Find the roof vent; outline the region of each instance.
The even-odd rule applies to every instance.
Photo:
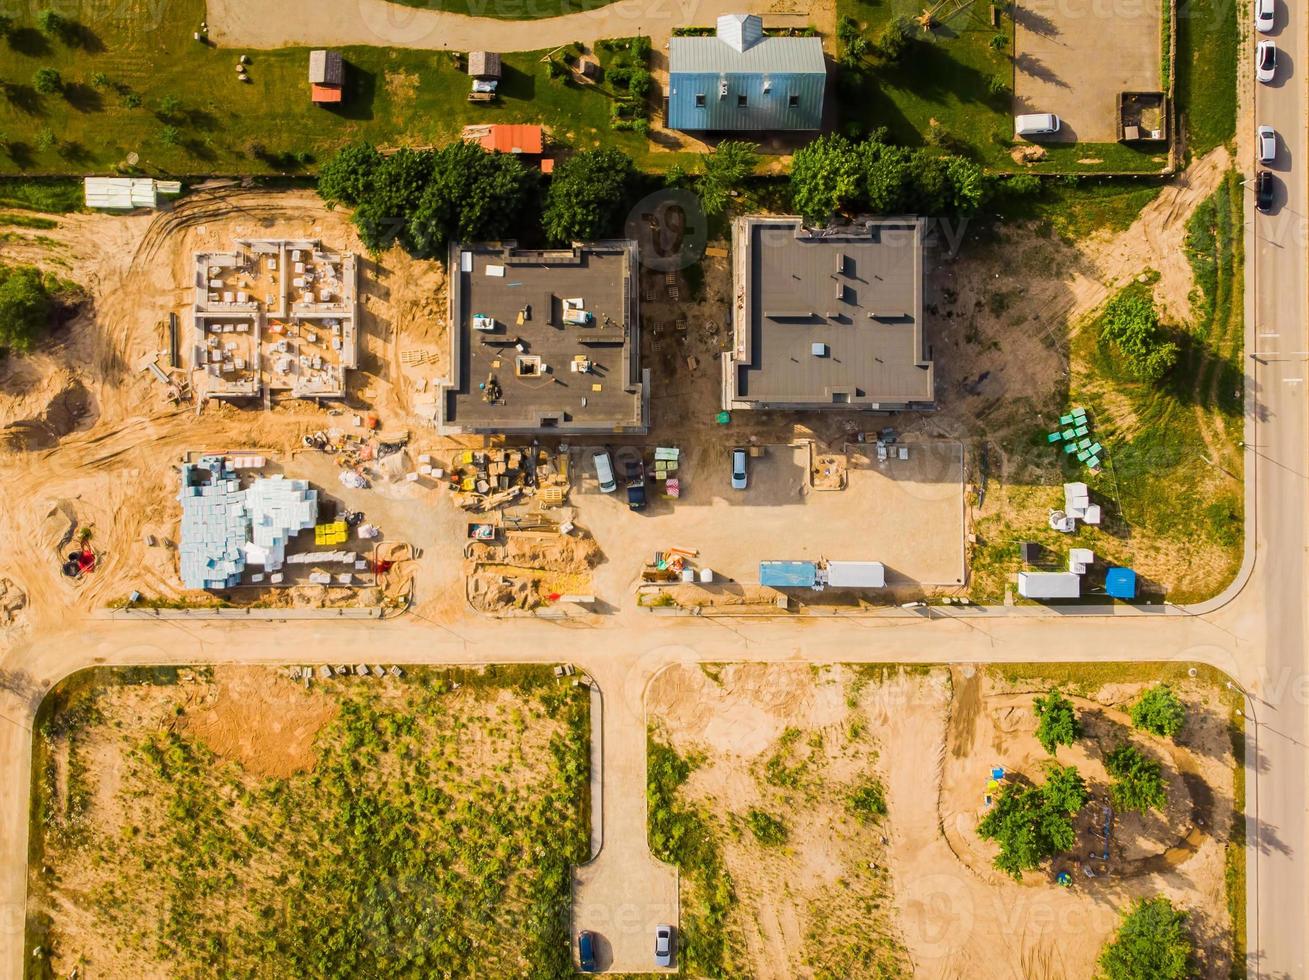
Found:
[[[811,352],[814,357],[827,357],[830,349],[826,343],[814,342],[811,347]]]
[[[744,52],[763,38],[762,18],[752,14],[728,14],[719,17],[717,23],[717,38],[738,52]]]

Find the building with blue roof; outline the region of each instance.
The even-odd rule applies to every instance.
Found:
[[[676,130],[710,132],[816,131],[821,129],[827,70],[820,37],[765,37],[761,18],[756,15],[732,14],[719,17],[715,36],[672,37],[669,47],[668,127]]]

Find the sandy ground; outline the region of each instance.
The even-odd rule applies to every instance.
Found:
[[[487,0],[487,10],[494,4],[500,17],[477,17],[398,4],[383,0],[284,0],[276,5],[257,4],[247,0],[209,0],[206,13],[212,40],[225,47],[272,48],[291,46],[362,45],[463,51],[488,48],[504,52],[542,50],[572,43],[643,34],[651,36],[656,46],[663,46],[676,26],[712,25],[718,16],[729,13],[759,13],[778,26],[804,25],[810,21],[809,4],[794,0],[752,0],[744,5],[738,0],[666,0],[653,4],[636,0],[623,0],[592,10],[536,20],[510,20],[528,7],[530,0]],[[820,0],[816,7],[831,8]]]
[[[27,600],[3,638],[65,618],[70,607],[86,612],[136,589],[165,597],[178,594],[174,554],[163,542],[176,537],[176,464],[186,450],[249,447],[277,454],[297,446],[303,433],[341,423],[315,404],[292,401],[266,412],[208,401],[198,418],[193,404],[170,405],[162,386],[140,368],[142,358],[166,348],[168,313],[187,319],[193,250],[229,247],[233,238],[277,233],[320,238],[336,247],[364,252],[345,214],[326,210],[313,192],[250,192],[230,187],[190,196],[168,213],[124,217],[74,214],[60,217],[59,226],[5,252],[8,260],[35,263],[81,285],[88,295],[74,318],[33,354],[0,362],[0,496],[10,502],[8,532],[0,546],[0,571]],[[355,404],[394,416],[403,412],[393,371],[400,349],[440,350],[446,328],[434,305],[443,281],[438,265],[416,262],[396,250],[362,263],[361,368],[353,380]],[[88,526],[101,563],[94,574],[74,583],[60,575],[57,558],[66,535]],[[414,369],[441,372],[440,363]]]
[[[1093,975],[1099,951],[1117,928],[1120,909],[1138,897],[1164,893],[1188,910],[1201,953],[1200,977],[1227,977],[1231,937],[1225,909],[1223,839],[1232,817],[1233,770],[1225,710],[1214,691],[1198,686],[1180,691],[1193,712],[1176,745],[1133,733],[1131,739],[1163,760],[1171,802],[1163,814],[1117,818],[1110,862],[1087,862],[1099,875],[1088,879],[1071,858],[1055,865],[1075,872],[1072,888],[1055,887],[1051,871],[1029,874],[1020,885],[991,868],[994,848],[976,837],[986,779],[993,764],[1037,779],[1046,755],[1034,738],[1033,685],[1011,685],[969,669],[857,679],[847,669],[778,665],[668,668],[653,680],[646,702],[655,726],[681,753],[702,752],[704,760],[683,789],[686,797],[707,806],[717,823],[739,900],[728,931],[746,972],[759,977],[808,977],[817,965],[805,937],[819,917],[839,921],[845,905],[862,899],[895,914],[865,913],[865,924],[905,954],[915,977],[1081,978]],[[1128,737],[1123,710],[1143,685],[1106,686],[1076,703],[1087,734],[1075,747],[1060,749],[1059,763],[1076,765],[1098,798],[1106,793],[1101,751]],[[840,801],[854,776],[874,773],[884,781],[891,817],[877,832],[862,834],[864,851],[852,853]],[[786,742],[788,729],[799,729],[791,745],[813,746],[804,766],[819,778],[787,796],[761,778],[762,765]],[[753,805],[773,810],[802,831],[791,834],[794,847],[763,852],[732,820]],[[1101,805],[1092,802],[1079,821],[1079,853],[1103,846],[1092,833]],[[839,879],[844,886],[835,896],[827,886]],[[889,880],[874,872],[889,866]]]

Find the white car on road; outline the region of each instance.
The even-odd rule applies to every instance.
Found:
[[[1273,41],[1269,40],[1259,41],[1256,50],[1256,76],[1259,82],[1266,83],[1271,82],[1275,78],[1277,66],[1277,50]]]
[[[1255,0],[1255,27],[1261,33],[1269,33],[1275,28],[1275,6],[1276,0]]]
[[[1257,130],[1257,145],[1258,159],[1260,163],[1273,163],[1277,155],[1277,134],[1274,128],[1269,126],[1259,126]]]

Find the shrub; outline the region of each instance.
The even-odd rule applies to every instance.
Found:
[[[747,825],[758,842],[765,846],[780,846],[787,841],[789,834],[785,824],[782,819],[757,809],[750,809],[747,814]]]
[[[1162,809],[1166,803],[1166,791],[1160,764],[1157,760],[1144,754],[1132,744],[1123,744],[1107,754],[1104,764],[1113,781],[1110,787],[1110,794],[1115,806],[1121,810],[1131,810],[1143,813],[1151,809]]]
[[[122,104],[125,108],[132,109],[139,108],[142,104],[142,100],[140,95],[131,91],[127,91],[122,94],[121,100]]]
[[[1008,45],[1008,38],[1005,34],[997,32],[990,38],[989,43],[990,48],[996,52],[1004,51]]]
[[[35,90],[41,94],[50,95],[59,93],[63,87],[63,82],[60,73],[52,67],[47,66],[39,69],[35,72],[33,82]]]
[[[837,27],[837,37],[840,48],[840,63],[847,68],[857,68],[866,56],[870,47],[869,41],[855,18],[845,14],[839,21]]]
[[[878,819],[887,816],[888,810],[883,787],[879,781],[873,781],[855,790],[848,798],[848,806],[860,819],[868,821]]]
[[[52,9],[47,8],[40,11],[37,16],[37,24],[41,32],[51,37],[58,37],[64,34],[68,27],[68,22],[59,13]]]
[[[171,119],[179,114],[182,110],[183,104],[180,98],[175,95],[170,94],[162,97],[159,101],[157,113],[160,118],[165,119]]]
[[[1181,731],[1186,719],[1186,707],[1167,684],[1159,684],[1144,692],[1132,706],[1130,712],[1133,723],[1136,727],[1159,736],[1174,737]]]
[[[628,88],[632,79],[633,69],[625,66],[618,66],[607,69],[605,76],[612,86],[623,88]]]
[[[1155,383],[1164,377],[1176,363],[1179,351],[1177,344],[1170,340],[1161,324],[1152,298],[1147,291],[1129,288],[1112,298],[1104,309],[1100,324],[1100,338],[1102,343],[1111,346],[1124,362],[1126,369],[1131,376],[1146,383]]]
[[[181,132],[176,126],[170,125],[166,125],[161,128],[159,136],[161,142],[172,147],[181,143]]]
[[[36,145],[39,150],[47,150],[55,148],[59,143],[59,139],[53,130],[48,127],[44,127],[38,133],[36,137]]]
[[[98,71],[91,74],[89,80],[91,85],[98,89],[104,89],[110,87],[110,80],[104,72]]]
[[[1184,980],[1192,975],[1194,949],[1184,912],[1173,907],[1166,897],[1137,901],[1126,914],[1115,937],[1102,951],[1098,962],[1107,980]]]
[[[22,352],[30,349],[33,344],[49,327],[56,304],[45,279],[38,269],[26,266],[14,267],[0,266],[0,347]]]
[[[550,59],[546,64],[546,73],[548,78],[552,80],[557,80],[568,77],[569,72],[568,68],[558,60],[554,59]]]
[[[643,68],[637,68],[632,71],[628,84],[629,91],[635,97],[644,99],[648,94],[652,85],[652,78],[649,72]]]
[[[629,49],[634,57],[643,62],[648,58],[652,48],[652,43],[650,37],[645,35],[638,35],[631,40]]]
[[[1081,736],[1081,730],[1072,704],[1058,689],[1054,689],[1044,697],[1037,696],[1034,700],[1034,710],[1039,719],[1037,734],[1038,740],[1049,754],[1055,755],[1059,745],[1070,745]]]

